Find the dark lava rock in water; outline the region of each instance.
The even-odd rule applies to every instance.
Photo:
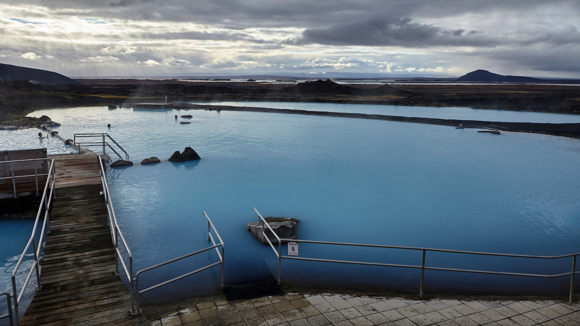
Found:
[[[298,219],[285,217],[268,217],[264,219],[268,222],[268,223],[274,232],[281,238],[292,239],[296,239],[297,224],[300,222]],[[252,222],[247,225],[247,230],[263,244],[268,245],[268,242],[264,236],[262,232],[262,227],[261,222]],[[264,225],[265,229],[265,233],[268,238],[273,244],[277,244],[278,242],[276,238],[272,233],[268,227]]]
[[[132,166],[134,162],[122,160],[118,160],[110,164],[110,167],[113,168],[128,166]]]
[[[175,162],[180,162],[193,160],[197,160],[201,159],[199,155],[190,147],[186,147],[182,153],[178,152],[180,151],[175,151],[171,156],[168,161]]]
[[[143,160],[142,159],[141,165],[152,164],[156,163],[160,163],[160,159],[156,157],[149,157],[151,158],[147,158]]]

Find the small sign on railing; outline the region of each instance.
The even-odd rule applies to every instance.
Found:
[[[298,256],[299,254],[299,243],[297,242],[288,242],[288,255],[291,256]]]

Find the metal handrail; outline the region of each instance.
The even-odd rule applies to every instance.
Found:
[[[81,144],[85,146],[97,146],[102,147],[103,155],[109,157],[105,150],[107,147],[113,151],[121,160],[123,160],[122,156],[104,139],[107,138],[113,142],[125,155],[125,160],[129,161],[129,155],[111,136],[107,133],[82,133],[80,134],[74,134],[74,140],[73,138],[74,146],[78,146],[79,154],[81,151]],[[98,137],[102,139],[100,142],[77,142],[77,138],[96,138]]]
[[[5,318],[9,318],[10,324],[10,326],[13,326],[14,324],[13,316],[12,311],[10,296],[10,294],[6,292],[2,292],[1,294],[0,292],[0,296],[6,296],[7,306],[8,311],[6,314],[0,315],[0,320]]]
[[[134,298],[133,269],[133,260],[132,253],[119,227],[111,198],[106,175],[101,156],[98,157],[99,162],[102,190],[107,210],[107,216],[108,218],[107,223],[110,228],[113,243],[115,250],[115,275],[119,276],[119,266],[118,262],[120,261],[130,284],[131,306],[131,312],[134,313]],[[129,257],[129,269],[127,265],[119,248],[119,236],[122,243],[126,250]]]
[[[30,159],[20,160],[4,161],[0,161],[0,164],[9,164],[10,168],[11,176],[7,177],[1,177],[0,180],[12,180],[14,194],[14,198],[18,198],[16,188],[16,179],[22,178],[26,178],[35,177],[36,189],[36,195],[37,197],[39,194],[38,176],[48,176],[48,173],[44,174],[39,174],[38,171],[37,161],[46,161],[50,162],[50,159],[46,158],[41,158],[39,159]],[[35,175],[25,175],[17,176],[14,174],[14,170],[13,163],[19,163],[22,162],[34,162],[35,168]]]
[[[262,227],[262,233],[270,244],[278,258],[278,282],[281,283],[281,260],[285,259],[350,264],[406,268],[421,269],[420,292],[419,294],[421,298],[425,292],[423,290],[425,270],[429,270],[486,274],[497,275],[518,276],[544,278],[554,278],[566,276],[571,276],[569,302],[572,303],[573,297],[574,278],[576,274],[580,274],[580,271],[576,271],[576,260],[580,253],[576,253],[553,256],[542,256],[532,255],[510,254],[457,250],[439,249],[433,248],[367,244],[306,240],[279,238],[259,212],[254,208],[260,219],[263,225],[266,224],[278,240],[278,251],[277,253],[270,241],[264,232],[264,227]],[[572,257],[572,268],[571,272],[555,274],[539,274],[523,273],[501,272],[485,270],[461,269],[426,266],[425,261],[427,252],[439,252],[460,254],[477,255],[518,258],[545,259],[558,259]],[[281,241],[288,242],[297,242],[319,244],[380,248],[422,251],[422,261],[421,265],[392,264],[342,260],[297,257],[293,256],[283,256],[281,253]]]
[[[41,251],[46,229],[48,234],[50,231],[50,225],[49,221],[50,217],[49,213],[53,198],[55,198],[55,163],[54,159],[47,159],[51,162],[46,183],[32,231],[31,236],[16,265],[11,275],[14,304],[14,315],[13,315],[17,325],[19,325],[19,315],[18,306],[27,287],[32,277],[33,272],[35,272],[37,281],[37,291],[41,290],[42,287],[40,281],[40,262],[39,258]],[[29,272],[20,292],[17,291],[16,276],[17,272],[21,265],[27,252],[31,245],[33,250],[34,262],[31,267]],[[43,210],[44,208],[44,219],[38,245],[37,248],[35,241],[35,235],[39,220]],[[48,190],[49,184],[51,185],[49,195]]]
[[[144,293],[192,275],[221,264],[221,286],[223,289],[224,283],[224,269],[225,247],[224,243],[208,215],[207,215],[205,211],[203,213],[208,221],[208,242],[212,242],[213,246],[208,247],[155,265],[148,267],[137,272],[135,277],[136,291],[137,310],[135,313],[141,313],[140,304],[140,294]],[[154,269],[198,254],[204,252],[211,250],[211,249],[215,249],[220,259],[219,261],[205,266],[198,269],[176,277],[171,279],[149,287],[139,291],[139,276],[143,273]],[[218,238],[220,243],[216,244],[211,234],[211,229],[213,229]],[[221,255],[218,248],[221,247]]]

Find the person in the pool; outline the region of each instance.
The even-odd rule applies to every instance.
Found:
[[[44,138],[41,132],[39,132],[38,135],[39,139],[43,139]]]

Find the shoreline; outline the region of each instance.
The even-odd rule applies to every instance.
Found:
[[[580,123],[545,123],[523,122],[501,122],[470,120],[448,119],[413,117],[373,114],[333,112],[323,111],[312,111],[292,109],[281,109],[254,107],[226,106],[181,103],[134,103],[132,107],[135,109],[175,109],[229,111],[252,112],[290,114],[336,117],[388,121],[417,123],[455,127],[462,125],[463,128],[496,129],[501,131],[516,132],[534,133],[573,138],[580,139]]]

